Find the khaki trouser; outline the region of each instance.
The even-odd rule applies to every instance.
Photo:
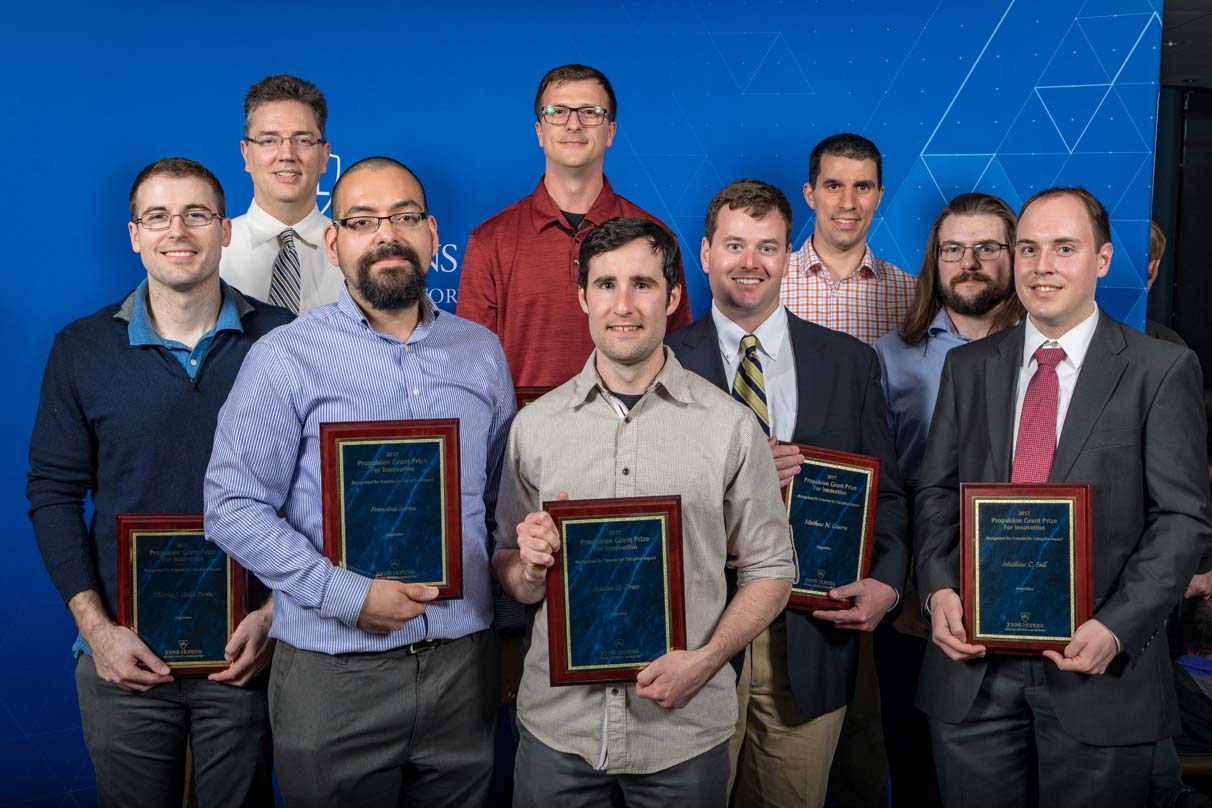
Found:
[[[810,719],[802,716],[794,704],[787,673],[786,628],[784,621],[778,620],[757,636],[745,651],[744,663],[738,684],[738,723],[730,744],[731,768],[730,791],[736,808],[792,806],[799,808],[823,805],[827,791],[829,770],[847,707]]]

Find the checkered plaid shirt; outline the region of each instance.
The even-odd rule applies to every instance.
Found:
[[[814,249],[811,235],[799,250],[791,255],[789,272],[783,282],[781,292],[782,302],[796,315],[806,320],[852,335],[870,345],[884,334],[895,329],[901,324],[911,305],[916,279],[891,263],[875,257],[868,246],[859,270],[839,281],[834,281]]]

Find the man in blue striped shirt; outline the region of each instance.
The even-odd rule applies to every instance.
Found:
[[[488,557],[501,457],[515,405],[509,370],[497,337],[480,326],[434,308],[425,295],[424,275],[439,241],[420,181],[408,168],[389,158],[368,158],[347,169],[333,190],[334,223],[324,234],[328,253],[347,279],[337,302],[314,309],[254,345],[221,413],[205,489],[207,535],[275,590],[273,635],[278,641],[270,683],[278,779],[287,805],[371,804],[482,805],[491,775],[498,669]],[[433,587],[370,578],[333,564],[323,555],[319,427],[322,422],[459,418],[464,598],[436,603]]]

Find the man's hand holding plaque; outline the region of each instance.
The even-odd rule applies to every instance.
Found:
[[[931,615],[932,639],[951,660],[960,661],[983,657],[986,651],[985,646],[968,643],[963,616],[963,604],[961,598],[952,588],[936,590],[928,600]]]
[[[850,608],[836,609],[819,609],[812,612],[813,618],[833,623],[838,628],[861,631],[873,631],[888,611],[896,604],[897,594],[893,588],[882,582],[871,578],[863,578],[857,581],[829,590],[828,597],[846,603],[851,603]]]
[[[800,471],[805,459],[797,445],[789,443],[781,443],[774,437],[769,438],[780,486],[785,489],[790,485],[793,479]]]
[[[243,687],[269,666],[272,659],[275,642],[268,635],[272,622],[272,596],[258,609],[251,612],[240,622],[224,650],[224,655],[230,666],[225,670],[210,674],[209,679],[239,687]]]
[[[555,562],[555,554],[560,548],[559,536],[553,519],[545,510],[528,514],[522,523],[517,525],[517,537],[522,579],[534,592],[534,599],[524,602],[535,603],[542,599],[546,591],[546,578],[548,572]],[[557,501],[564,501],[568,499],[567,492],[560,492],[557,496]]]
[[[407,621],[423,613],[426,603],[437,598],[439,591],[436,587],[420,584],[405,583],[384,578],[376,578],[372,582],[358,618],[357,627],[370,633],[385,634],[400,630]]]
[[[114,623],[107,614],[96,591],[86,590],[72,597],[68,604],[85,641],[89,646],[97,674],[103,681],[133,692],[143,692],[158,684],[172,681],[171,671],[131,629]]]
[[[1102,675],[1110,663],[1119,652],[1119,645],[1113,633],[1097,620],[1091,619],[1080,625],[1073,638],[1065,648],[1063,654],[1053,650],[1045,650],[1043,655],[1053,661],[1060,670],[1093,675]]]
[[[665,709],[679,709],[686,706],[690,701],[705,685],[726,660],[714,660],[706,647],[694,651],[678,650],[671,651],[656,659],[638,673],[636,679],[636,695],[653,701]]]

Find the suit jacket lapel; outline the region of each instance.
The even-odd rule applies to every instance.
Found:
[[[1014,427],[1016,387],[1022,358],[1024,335],[1024,328],[1020,323],[1015,333],[1001,341],[998,352],[986,358],[985,369],[986,414],[989,429],[990,451],[993,466],[999,480],[1010,481],[1012,434]],[[966,384],[966,380],[956,379],[956,385]]]
[[[819,341],[813,338],[812,327],[802,319],[788,311],[789,338],[795,362],[797,393],[797,414],[793,440],[799,443],[811,443],[822,430],[822,422],[829,396],[821,392],[829,390],[834,370],[833,363],[823,363],[819,353],[822,347]]]
[[[727,392],[727,379],[719,346],[718,335],[710,311],[682,332],[680,339],[686,349],[678,354],[679,361],[685,369],[696,373]]]
[[[1065,481],[1092,429],[1117,386],[1128,364],[1121,354],[1126,345],[1120,325],[1100,309],[1098,324],[1083,362],[1062,427],[1049,478],[1053,482]]]

